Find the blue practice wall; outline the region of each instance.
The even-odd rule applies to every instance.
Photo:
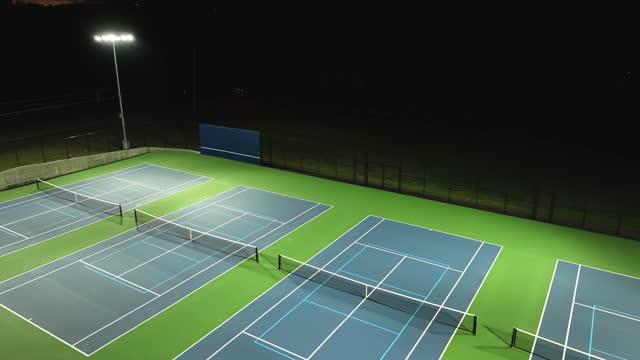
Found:
[[[200,138],[201,154],[209,155],[256,164],[261,164],[260,132],[205,124],[200,124]]]

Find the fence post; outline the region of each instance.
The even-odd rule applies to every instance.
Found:
[[[69,140],[67,137],[65,140],[66,145],[66,149],[67,159],[70,159],[69,146]]]

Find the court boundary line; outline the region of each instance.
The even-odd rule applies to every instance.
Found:
[[[186,352],[219,328],[229,321],[246,308],[252,304],[269,291],[277,286],[286,279],[287,279],[290,274],[287,275],[267,289],[262,293],[233,314],[213,329],[196,341],[183,351],[177,355],[173,358],[174,360]],[[364,218],[350,228],[344,233],[339,236],[328,244],[322,249],[306,261],[308,262],[314,258],[324,250],[342,238],[342,237],[362,223],[367,220],[368,216]]]
[[[147,185],[142,184],[137,182],[121,178],[116,176],[112,176],[111,178],[117,180],[133,185],[142,187],[150,189],[156,191],[162,191],[162,189],[160,188],[155,187]]]
[[[422,333],[405,358],[405,360],[410,358],[416,348],[430,328],[436,318],[442,309],[446,306],[445,304],[456,289],[461,280],[470,266],[474,261],[477,255],[480,251],[484,244],[483,242],[480,242],[480,245],[479,245],[471,259],[467,261],[467,265],[447,295],[431,320]]]
[[[152,166],[156,166],[158,167],[176,171],[191,175],[197,176],[200,177],[207,177],[204,175],[198,174],[182,170],[168,167],[166,166],[160,165],[153,163],[143,163]],[[238,186],[240,186],[239,184]]]
[[[241,213],[245,215],[249,215],[273,222],[282,224],[284,222],[277,219],[268,217],[264,215],[249,212],[239,209],[232,208],[224,205],[220,205],[216,204],[216,206],[227,210],[236,212]]]
[[[386,219],[386,220],[415,227],[424,229],[440,233],[470,240],[477,242],[483,243],[487,243],[488,244],[502,247],[502,245],[490,242],[469,237],[455,234],[440,230],[435,229],[420,225],[412,224],[405,222],[384,217],[375,215],[371,215],[369,216],[373,216]]]
[[[86,357],[89,357],[90,355],[79,349],[62,339],[57,336],[56,335],[28,319],[16,312],[4,305],[0,303],[0,307],[1,307],[8,311],[12,314],[23,320],[42,331],[48,335],[51,336],[69,347],[79,352]]]
[[[566,336],[564,342],[563,354],[562,358],[565,359],[567,347],[568,347],[568,340],[569,340],[572,321],[573,314],[575,306],[575,301],[579,284],[580,275],[581,271],[581,267],[579,264],[576,277],[571,305],[568,322]]]
[[[399,252],[392,250],[381,248],[376,245],[367,244],[358,242],[357,244],[363,246],[371,248],[380,251],[389,253],[397,256],[406,257],[411,260],[412,260],[424,263],[456,272],[462,273],[462,271],[448,266],[430,261],[399,253]]]
[[[114,172],[125,171],[123,170],[131,169],[140,165],[145,165],[143,164],[138,164],[130,167],[118,170],[113,171],[109,173],[104,174],[95,176],[87,179],[81,180],[63,185],[62,186],[72,185],[88,181],[87,183],[82,185],[88,185],[96,183],[101,181],[108,180],[111,176],[105,178],[99,179],[100,178]],[[0,208],[0,212],[5,209],[18,205],[41,199],[44,196],[39,196],[40,191],[36,191],[36,192],[26,195],[5,201],[6,202],[10,202],[22,199],[23,198],[32,197],[31,199],[27,199],[23,201],[13,204],[8,205]],[[133,171],[141,170],[137,169]],[[70,187],[69,190],[73,190]],[[94,180],[90,182],[89,180]]]
[[[500,255],[503,248],[501,245],[500,248],[488,270],[487,270],[483,279],[470,302],[465,311],[465,313],[468,313],[476,298],[482,288],[492,269]],[[439,358],[441,360],[447,350],[455,335],[455,331],[449,339],[442,352]],[[462,318],[458,325],[459,327],[462,323]]]
[[[272,343],[259,337],[244,330],[243,329],[242,333],[248,336],[253,338],[257,341],[263,342],[264,343],[275,348],[276,349],[286,352],[286,353],[295,357],[304,360],[305,360],[309,359],[305,357],[295,353],[282,347]]]
[[[609,273],[612,274],[630,278],[637,280],[640,280],[640,277],[638,277],[631,275],[626,274],[608,270],[582,264],[564,260],[562,259],[558,259],[558,261],[580,266]]]
[[[148,293],[155,295],[156,297],[160,295],[151,290],[130,281],[121,277],[120,275],[117,275],[105,270],[90,263],[88,263],[82,260],[78,261],[86,266],[87,266],[105,274],[112,277],[125,282]]]
[[[12,288],[11,289],[0,292],[1,295],[25,285],[53,273],[63,269],[80,261],[112,248],[125,242],[128,240],[133,239],[159,227],[160,225],[158,226],[142,232],[139,232],[138,234],[103,249],[95,252],[80,259],[56,269],[48,272]],[[70,254],[47,263],[31,270],[28,270],[9,279],[0,282],[0,285],[14,278],[31,272],[41,267],[55,262],[75,254],[75,252]],[[122,233],[120,233],[97,243],[86,248],[81,249],[76,252],[82,251],[111,239],[115,238],[133,230],[137,229],[134,227]],[[207,207],[208,205],[204,206],[204,207],[193,210],[174,219],[175,220],[180,219],[197,211]],[[173,212],[181,210],[179,209]],[[166,215],[172,214],[170,213]]]
[[[315,349],[307,358],[310,359],[323,347],[326,342],[330,340],[333,336],[351,317],[369,298],[384,282],[389,276],[393,274],[396,269],[402,264],[406,257],[402,257],[395,265],[375,286],[349,314],[343,319],[341,323],[336,326],[333,330]]]
[[[78,263],[78,260],[51,271],[44,274],[5,291],[1,292],[0,295],[13,290],[26,284],[31,282],[67,267],[72,265]],[[9,310],[10,312],[15,314],[29,323],[34,325],[38,328],[44,331],[48,334],[52,334],[50,332],[34,323],[28,320],[24,317],[9,308],[3,304],[0,303],[0,306]],[[121,244],[133,238],[140,236],[144,234],[144,232],[124,240],[92,254],[85,257],[80,260],[90,257],[101,252]],[[57,336],[53,335],[53,337],[83,354],[88,357],[100,349],[88,354],[86,353],[75,346],[67,342],[61,338]],[[38,269],[36,268],[17,275],[9,279],[3,280],[0,284],[35,270]],[[97,245],[103,242],[117,237],[122,235],[124,233],[120,233],[109,238],[101,241],[91,246]],[[174,220],[178,219],[191,214],[199,210],[200,208],[187,213],[180,216]],[[50,264],[65,258],[63,257],[42,265],[38,267],[39,268]],[[190,206],[196,205],[210,199],[209,197],[191,205]],[[243,186],[239,185],[220,193],[221,194],[234,189]],[[175,213],[185,208],[181,208],[174,211],[165,215],[166,216]],[[84,248],[77,251],[71,254],[64,256],[67,257],[88,248]],[[246,186],[242,191],[247,190]],[[147,230],[150,231],[156,228]],[[208,207],[207,205],[202,208]],[[129,230],[135,230],[133,228]],[[236,195],[233,194],[229,196]],[[155,298],[154,299],[158,298],[159,296]],[[103,345],[106,346],[107,344]]]
[[[575,302],[575,306],[576,305],[602,312],[617,316],[631,320],[636,322],[640,322],[640,317],[637,317],[631,314],[625,313],[602,307],[595,305],[592,306],[584,304],[579,302]]]
[[[94,214],[89,216],[79,219],[74,222],[52,229],[37,235],[29,239],[31,239],[46,233],[60,229],[88,219],[92,217],[96,217],[96,220],[89,223],[54,236],[50,238],[25,246],[4,254],[0,254],[0,258],[14,253],[23,250],[32,246],[37,245],[72,232],[97,223],[101,221],[116,215],[111,215],[105,218],[101,218],[97,215],[101,214]],[[174,194],[181,192],[210,181],[215,180],[214,178],[205,177],[203,176],[175,186],[164,190],[165,192],[173,189],[177,187],[182,186],[203,178],[207,180],[197,185],[193,185],[186,188],[175,193]],[[159,194],[157,193],[148,195],[139,199],[122,204],[122,206],[126,206],[137,201],[142,200],[147,198]],[[224,191],[220,194],[233,189],[243,185],[238,185]],[[17,242],[13,242],[13,243],[0,247],[1,249],[10,245],[16,244],[20,242]],[[205,199],[189,205],[187,206],[195,205],[208,199]],[[172,214],[184,208],[180,208],[165,215]],[[152,200],[139,205],[140,206],[148,205]],[[111,237],[99,242],[101,242],[110,239]],[[159,199],[155,199],[158,200],[164,198],[163,196]],[[27,239],[19,241],[26,241]],[[129,209],[125,211],[132,210]],[[81,249],[77,251],[84,250]],[[0,285],[2,282],[0,280]],[[34,268],[33,270],[38,268]]]
[[[241,335],[243,331],[247,330],[268,313],[310,280],[306,278],[304,281],[277,302],[240,332],[239,332],[215,352],[205,359],[209,360],[235,339]],[[257,300],[264,294],[282,282],[289,278],[293,274],[287,274],[286,276],[242,308],[232,316],[227,319],[200,339],[195,342],[188,348],[174,358],[175,359],[180,356],[223,325],[238,313],[243,310]],[[383,221],[381,220],[366,231],[326,263],[321,269],[323,269],[354,245],[356,241],[363,237]],[[370,216],[367,216],[344,233],[339,236],[322,249],[323,250],[327,248],[342,238],[348,233],[367,220]],[[308,263],[322,252],[321,250],[305,262]]]
[[[166,251],[166,249],[151,243],[149,243],[144,240],[143,240],[135,244],[144,244],[149,246],[154,247],[160,250],[165,251]],[[184,255],[178,253],[172,252],[171,253],[178,256],[179,256],[197,263],[199,261]]]
[[[553,281],[554,281],[558,266],[560,260],[556,258],[556,261],[547,293],[544,305],[543,306],[542,313],[540,314],[540,318],[537,330],[536,331],[534,341],[532,347],[534,350],[536,345],[538,337],[539,337],[539,333],[544,317],[544,313],[545,313],[548,302],[553,285]],[[533,352],[529,355],[529,360],[531,360],[533,356]]]
[[[209,281],[181,298],[152,316],[137,324],[133,327],[90,353],[90,356],[133,330],[177,304],[195,292],[208,285],[218,278],[246,261],[246,259],[234,265]],[[228,254],[227,256],[197,273],[193,275],[177,285],[162,293],[161,296],[171,291],[178,286],[207,270],[231,256],[235,256],[232,254]],[[334,207],[330,207],[316,216],[313,217],[290,231],[286,236],[288,236],[295,231],[309,222],[317,218],[333,208]],[[290,220],[289,222],[299,217],[320,205],[329,206],[324,204],[316,203],[316,205],[306,210]],[[288,222],[273,229],[267,233],[248,244],[252,244],[254,243],[288,223]],[[265,247],[260,250],[262,251],[285,237],[281,237]],[[140,307],[133,310],[133,311],[137,311]]]
[[[0,229],[1,229],[7,232],[8,233],[19,236],[24,238],[24,240],[28,240],[30,238],[22,234],[5,227],[6,226],[0,225]],[[12,243],[11,243],[9,244],[14,244]],[[2,248],[1,246],[0,249]]]
[[[326,206],[332,206],[327,204],[326,204],[312,200],[310,200],[290,195],[276,192],[274,191],[264,189],[253,186],[249,186],[247,185],[249,188],[253,189],[270,193],[281,196],[295,199],[303,201],[309,203],[318,204]]]

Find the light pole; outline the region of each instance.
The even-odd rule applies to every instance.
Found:
[[[120,116],[122,124],[123,137],[122,144],[123,149],[125,150],[129,148],[129,144],[126,133],[124,113],[123,112],[123,107],[118,70],[116,54],[116,43],[129,43],[134,41],[134,36],[130,34],[122,34],[118,35],[109,33],[109,34],[97,35],[93,36],[96,42],[112,43],[115,68],[116,75],[120,109]]]

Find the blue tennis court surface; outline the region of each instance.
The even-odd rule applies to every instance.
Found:
[[[445,324],[440,317],[445,313],[463,313],[467,311],[500,251],[500,246],[377,217],[370,215],[330,245],[303,266],[329,273],[322,281],[312,281],[294,272],[180,355],[176,359],[390,359],[440,359],[463,318],[458,316],[456,324]],[[401,311],[402,300],[394,306],[389,305],[402,297],[427,301],[434,307],[429,312],[421,305],[410,311]],[[343,277],[350,280],[342,289],[327,284]],[[349,286],[361,287],[363,283],[367,287],[358,297]],[[280,261],[292,261],[282,257]]]
[[[9,201],[0,204],[0,256],[8,254],[98,221],[112,215],[96,211],[45,192],[39,192],[34,194]],[[210,180],[206,177],[149,164],[142,164],[64,186],[64,188],[85,196],[115,203],[122,205],[123,211],[130,209]]]
[[[13,313],[86,355],[93,353],[211,281],[248,258],[203,246],[196,240],[192,241],[162,236],[163,231],[170,232],[169,227],[145,230],[141,226],[23,274],[0,283],[0,306]],[[163,217],[176,224],[218,237],[253,245],[262,249],[328,210],[329,206],[244,186],[239,186]]]
[[[623,360],[640,359],[640,349],[638,345],[640,330],[640,278],[634,277],[558,260],[538,331],[539,337],[534,345],[532,359],[596,359]]]

